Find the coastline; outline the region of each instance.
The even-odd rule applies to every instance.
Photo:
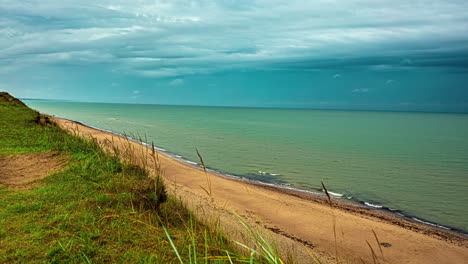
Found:
[[[333,258],[332,249],[337,246],[328,229],[325,234],[316,228],[305,230],[297,226],[302,222],[312,222],[299,219],[299,223],[290,223],[294,215],[301,216],[298,211],[291,211],[291,208],[300,207],[309,220],[313,220],[315,215],[309,215],[311,208],[328,219],[319,221],[321,228],[330,229],[332,224],[330,217],[330,212],[336,220],[343,236],[344,243],[353,245],[355,249],[349,249],[350,245],[341,248],[346,255],[367,259],[370,251],[365,242],[372,240],[372,229],[379,235],[379,239],[383,241],[399,238],[406,246],[400,247],[395,252],[396,244],[385,242],[390,245],[385,251],[395,251],[394,260],[389,262],[399,262],[406,257],[411,257],[411,263],[432,263],[454,262],[468,257],[468,242],[466,234],[457,230],[447,230],[410,220],[410,216],[401,217],[388,211],[372,209],[356,202],[333,200],[333,209],[329,208],[325,197],[311,192],[243,179],[210,170],[208,174],[216,180],[215,200],[223,200],[224,207],[234,208],[236,212],[241,211],[240,216],[247,215],[251,218],[259,218],[264,228],[310,248],[318,248],[319,252],[323,252]],[[185,195],[192,199],[195,195],[205,201],[207,197],[200,185],[205,179],[201,168],[195,164],[191,164],[176,156],[159,149],[163,155],[162,162],[166,170],[166,179],[175,186],[175,190],[184,189]],[[82,136],[90,136],[100,140],[124,136],[110,131],[104,130],[75,121],[56,117],[51,117],[64,128],[68,129],[76,127]],[[430,246],[417,248],[417,243],[423,241],[427,244],[444,248],[440,253],[445,253],[436,256]],[[231,189],[249,197],[241,197],[225,192]],[[410,255],[422,256],[416,252],[423,252],[430,258],[422,259]],[[143,145],[133,140],[133,144],[147,148],[147,144]],[[350,243],[349,234],[358,235]],[[252,206],[248,203],[259,204],[268,208]],[[251,192],[259,194],[264,197],[252,197]],[[194,175],[203,176],[193,183]],[[283,212],[276,207],[283,203],[282,209],[287,209]],[[403,242],[401,235],[411,237]],[[179,177],[183,172],[191,175],[184,177]],[[387,259],[394,254],[385,253]],[[386,232],[394,234],[382,236]],[[272,216],[282,219],[276,221]],[[277,215],[270,213],[277,210]],[[365,229],[369,234],[362,234]],[[363,245],[356,245],[358,240]],[[271,204],[272,200],[279,204]]]
[[[403,212],[398,209],[389,208],[378,204],[371,204],[370,202],[354,198],[341,198],[345,195],[336,193],[329,190],[328,191],[339,209],[376,217],[386,219],[401,226],[417,230],[422,230],[419,225],[435,228],[434,232],[422,231],[429,234],[432,233],[440,233],[440,237],[445,237],[444,233],[449,232],[463,237],[468,239],[468,230],[464,230],[456,227],[441,224],[434,222]],[[239,181],[265,188],[282,192],[308,200],[324,204],[328,203],[325,195],[322,191],[304,189],[292,187],[285,185],[263,181],[259,179],[250,178],[240,175],[236,175],[214,169],[207,166],[207,171],[220,177],[224,177],[232,180]],[[152,146],[145,142],[140,142],[136,139],[130,136],[109,130],[90,125],[83,122],[55,116],[51,117],[65,120],[79,124],[86,127],[121,137],[125,137],[134,142],[148,147]],[[182,156],[155,145],[155,149],[164,155],[176,160],[188,166],[201,170],[202,168],[199,163],[186,159]]]

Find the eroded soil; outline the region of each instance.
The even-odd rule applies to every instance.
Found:
[[[43,152],[14,155],[0,157],[0,184],[15,187],[19,187],[27,185],[39,179],[41,179],[52,173],[59,171],[65,167],[70,157],[63,155],[56,151],[52,151],[50,152]]]

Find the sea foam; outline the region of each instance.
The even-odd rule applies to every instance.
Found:
[[[368,202],[364,202],[364,204],[370,207],[376,208],[380,209],[384,207],[383,206],[374,204]]]

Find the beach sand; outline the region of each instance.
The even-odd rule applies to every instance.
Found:
[[[263,233],[268,233],[276,240],[281,251],[295,255],[301,263],[313,263],[310,256],[314,254],[326,262],[335,262],[337,254],[341,261],[374,263],[372,249],[378,258],[378,263],[468,263],[468,238],[464,235],[412,222],[384,212],[335,201],[331,209],[324,197],[280,188],[249,183],[245,181],[227,178],[210,172],[208,176],[210,185],[202,169],[195,168],[165,155],[160,155],[160,160],[165,173],[165,181],[170,193],[182,199],[195,214],[206,221],[220,220],[221,225],[227,234],[235,239],[248,240],[238,232],[243,229],[239,222],[239,217],[258,228]],[[55,122],[65,129],[72,130],[82,136],[95,138],[99,143],[110,142],[122,150],[131,145],[134,153],[146,158],[147,147],[135,142],[130,142],[114,134],[89,127],[74,121],[54,117]],[[207,193],[211,184],[211,198]],[[373,232],[378,236],[379,246]]]

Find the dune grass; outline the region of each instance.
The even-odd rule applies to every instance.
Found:
[[[272,263],[260,254],[255,253],[253,249],[242,250],[222,234],[218,225],[203,224],[178,200],[166,194],[160,175],[151,175],[148,169],[128,161],[123,163],[117,155],[105,150],[93,140],[84,139],[66,132],[58,127],[44,116],[24,106],[0,101],[0,156],[49,151],[53,150],[70,157],[67,167],[39,181],[38,185],[30,189],[15,189],[8,186],[0,186],[0,263],[101,263],[105,262],[118,263]],[[275,257],[275,263],[282,263],[280,259]],[[153,154],[157,163],[157,156],[153,149]]]

